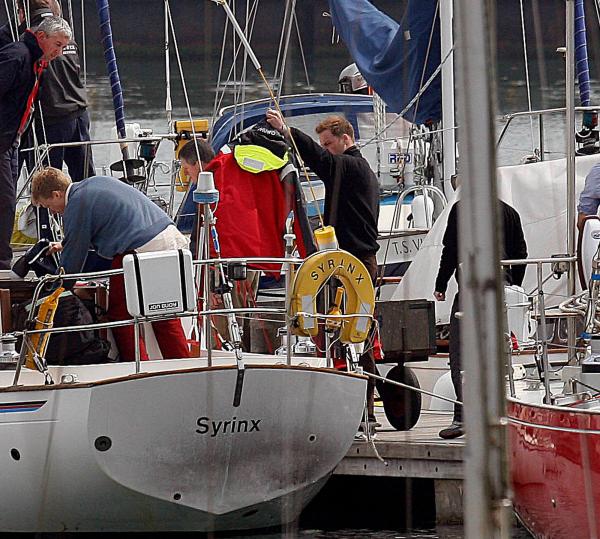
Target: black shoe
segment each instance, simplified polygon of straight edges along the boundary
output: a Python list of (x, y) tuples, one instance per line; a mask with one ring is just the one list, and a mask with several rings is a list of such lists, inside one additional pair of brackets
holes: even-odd
[(375, 417), (369, 417), (368, 420), (369, 424), (370, 424), (376, 428), (378, 428), (382, 426), (383, 425), (379, 422), (377, 420)]
[(439, 436), (444, 439), (453, 439), (465, 435), (464, 426), (461, 421), (453, 421), (451, 425), (443, 429), (439, 432)]

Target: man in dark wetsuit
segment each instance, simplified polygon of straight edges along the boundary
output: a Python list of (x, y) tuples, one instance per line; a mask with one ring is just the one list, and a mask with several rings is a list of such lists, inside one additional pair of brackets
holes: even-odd
[(67, 22), (57, 17), (47, 17), (34, 32), (27, 30), (19, 40), (0, 48), (0, 209), (0, 269), (10, 269), (12, 260), (12, 251), (10, 245), (15, 213), (17, 175), (18, 177), (17, 156), (21, 136), (25, 131), (30, 120), (41, 77), (47, 63), (61, 55), (64, 48), (73, 36)]
[[(437, 278), (436, 278), (434, 295), (437, 301), (445, 301), (448, 283), (451, 277), (455, 274), (458, 282), (458, 202), (452, 206), (449, 214), (446, 230), (442, 241), (443, 246)], [(527, 259), (527, 247), (519, 215), (516, 210), (499, 199), (503, 222), (503, 246), (502, 259)], [(460, 321), (456, 318), (456, 314), (459, 309), (459, 292), (454, 299), (450, 316), (449, 343), (449, 357), (451, 376), (457, 399), (462, 402), (462, 386), (460, 344)], [(452, 424), (438, 432), (441, 438), (450, 439), (462, 436), (464, 432), (462, 413), (462, 405), (455, 404)], [(521, 286), (523, 281), (526, 265), (517, 265), (505, 268), (504, 275), (506, 284)]]
[[(89, 130), (90, 124), (86, 91), (82, 81), (78, 46), (72, 38), (63, 51), (63, 55), (55, 60), (45, 71), (40, 84), (39, 97), (35, 113), (35, 135), (39, 144), (49, 144), (90, 141)], [(72, 180), (78, 181), (95, 174), (90, 146), (76, 146), (64, 148), (60, 147), (52, 149), (48, 158), (43, 163), (61, 169), (65, 162)], [(21, 35), (27, 27), (36, 28), (46, 17), (61, 16), (61, 8), (56, 0), (17, 0), (19, 24), (17, 34)], [(12, 41), (12, 33), (9, 24), (0, 28), (0, 47)], [(35, 163), (35, 156), (30, 152), (23, 152), (19, 159), (19, 170), (22, 160), (27, 161), (30, 171)], [(34, 146), (33, 132), (28, 130), (28, 136), (22, 139), (21, 148)]]
[[(362, 261), (374, 282), (377, 275), (377, 265), (376, 254), (378, 247), (379, 186), (378, 181), (369, 164), (355, 145), (354, 132), (351, 124), (342, 116), (330, 116), (317, 125), (316, 129), (320, 142), (320, 146), (312, 138), (296, 128), (290, 128), (290, 134), (279, 112), (269, 109), (266, 117), (271, 126), (286, 135), (291, 134), (298, 148), (301, 158), (325, 184), (325, 224), (334, 226), (340, 248), (349, 252)], [(374, 405), (375, 380), (369, 377), (367, 394), (368, 422), (375, 424)], [(366, 372), (377, 374), (372, 349), (360, 356), (359, 363)]]

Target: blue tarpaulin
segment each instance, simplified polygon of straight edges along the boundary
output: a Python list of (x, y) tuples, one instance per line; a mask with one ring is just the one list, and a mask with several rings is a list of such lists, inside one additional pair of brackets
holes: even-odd
[[(440, 35), (438, 9), (438, 0), (410, 0), (405, 14), (399, 24), (366, 0), (329, 0), (333, 23), (366, 81), (382, 98), (391, 112), (401, 112), (415, 96), (440, 64)], [(441, 77), (439, 73), (419, 99), (404, 115), (406, 120), (419, 124), (439, 121), (441, 117)]]

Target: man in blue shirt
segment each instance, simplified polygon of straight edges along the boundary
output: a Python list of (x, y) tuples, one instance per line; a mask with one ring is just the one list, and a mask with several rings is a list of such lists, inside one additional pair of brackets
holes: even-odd
[[(67, 273), (78, 273), (82, 271), (90, 248), (94, 248), (99, 256), (113, 260), (112, 269), (122, 268), (123, 256), (129, 253), (180, 249), (187, 248), (188, 241), (176, 228), (172, 220), (155, 204), (138, 190), (114, 178), (95, 176), (74, 184), (61, 170), (49, 167), (36, 173), (32, 180), (32, 201), (53, 212), (63, 215), (64, 241), (52, 245), (51, 253), (61, 251), (61, 265)], [(165, 359), (189, 357), (187, 342), (179, 320), (165, 320), (152, 324), (162, 354)], [(126, 307), (123, 275), (118, 275), (110, 278), (108, 318), (114, 321), (131, 319)], [(122, 360), (133, 360), (135, 356), (135, 345), (132, 325), (121, 328), (114, 328), (113, 332)], [(148, 359), (144, 343), (140, 338), (140, 351), (142, 359)]]
[(580, 195), (577, 209), (578, 211), (578, 220), (577, 224), (580, 229), (583, 227), (583, 223), (586, 217), (596, 215), (599, 207), (600, 207), (600, 162), (599, 164), (594, 165), (586, 177), (584, 188)]

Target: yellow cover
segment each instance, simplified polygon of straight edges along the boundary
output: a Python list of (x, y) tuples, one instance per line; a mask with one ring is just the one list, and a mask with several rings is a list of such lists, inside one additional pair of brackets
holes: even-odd
[[(175, 150), (175, 158), (178, 159), (181, 148), (191, 140), (194, 133), (205, 138), (208, 136), (209, 122), (207, 119), (196, 119), (193, 123), (193, 131), (192, 128), (192, 123), (188, 120), (179, 120), (174, 122), (174, 129), (176, 133), (187, 135), (178, 140)], [(189, 177), (180, 169), (179, 176), (179, 181), (176, 187), (178, 191), (183, 192), (187, 191), (190, 181)]]
[[(38, 330), (43, 329), (48, 329), (52, 327), (55, 313), (58, 306), (59, 296), (66, 290), (62, 287), (60, 287), (44, 299), (39, 307), (38, 314), (36, 318), (36, 323), (34, 329)], [(34, 360), (34, 352), (39, 356), (43, 356), (46, 350), (50, 334), (48, 333), (36, 333), (31, 336), (28, 344), (24, 342), (23, 345), (27, 346), (26, 355), (25, 366), (30, 369), (38, 369)]]
[(287, 164), (288, 160), (287, 151), (283, 159), (278, 157), (268, 149), (261, 146), (244, 144), (234, 146), (234, 157), (238, 165), (242, 169), (252, 173), (258, 173), (266, 171), (279, 170)]

